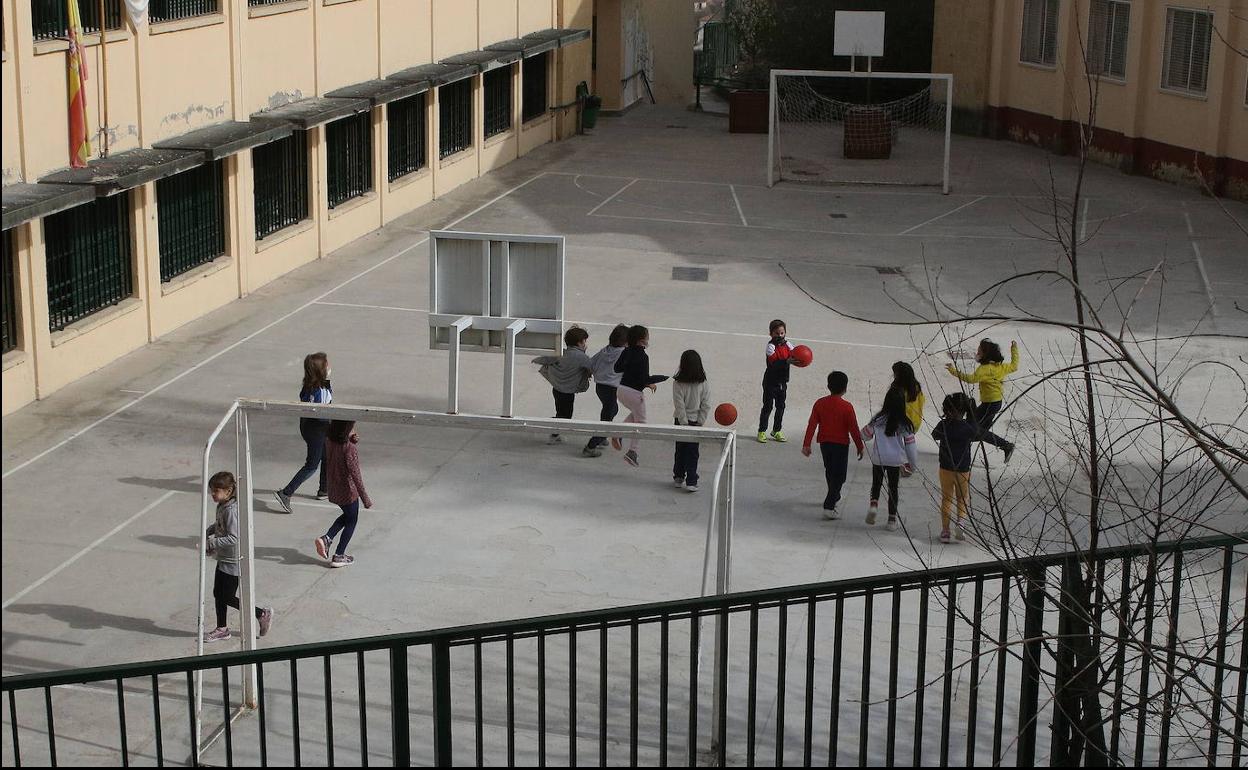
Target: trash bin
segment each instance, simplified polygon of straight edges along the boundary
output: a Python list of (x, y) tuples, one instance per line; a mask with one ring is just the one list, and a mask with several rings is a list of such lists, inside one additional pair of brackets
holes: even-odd
[(589, 129), (595, 128), (597, 118), (601, 108), (601, 97), (594, 95), (589, 95), (586, 100), (582, 115), (582, 124), (584, 128)]

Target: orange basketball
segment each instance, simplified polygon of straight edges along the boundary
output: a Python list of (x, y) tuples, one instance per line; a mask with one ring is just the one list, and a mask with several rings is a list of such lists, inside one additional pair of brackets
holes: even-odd
[(730, 403), (722, 403), (715, 408), (714, 417), (717, 423), (724, 426), (732, 425), (736, 420), (738, 415), (736, 407)]
[(792, 352), (793, 363), (799, 367), (805, 367), (811, 364), (813, 360), (813, 352), (808, 346), (802, 345), (797, 345)]

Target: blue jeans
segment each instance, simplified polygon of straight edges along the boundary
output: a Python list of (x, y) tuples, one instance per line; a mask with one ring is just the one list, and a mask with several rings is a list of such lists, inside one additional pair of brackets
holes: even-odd
[[(683, 480), (687, 486), (697, 486), (699, 478), (698, 469), (698, 464), (700, 456), (700, 448), (698, 442), (683, 442), (677, 441), (675, 445), (673, 478)], [(690, 423), (691, 426), (697, 423)]]
[(304, 465), (300, 468), (281, 492), (288, 497), (294, 494), (302, 483), (319, 471), (318, 494), (326, 491), (326, 469), (322, 461), (328, 423), (320, 420), (300, 419), (300, 434), (305, 442), (307, 451)]
[(358, 499), (354, 502), (344, 505), (340, 505), (342, 512), (325, 535), (332, 541), (342, 531), (342, 538), (339, 542), (335, 551), (336, 555), (344, 555), (354, 532), (357, 523), (360, 503)]

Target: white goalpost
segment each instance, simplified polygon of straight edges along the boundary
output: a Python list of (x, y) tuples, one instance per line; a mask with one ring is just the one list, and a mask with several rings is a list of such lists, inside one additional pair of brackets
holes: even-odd
[(780, 181), (844, 184), (939, 186), (944, 194), (950, 192), (949, 178), (953, 83), (951, 74), (800, 70), (771, 70), (770, 82), (767, 181), (769, 187)]

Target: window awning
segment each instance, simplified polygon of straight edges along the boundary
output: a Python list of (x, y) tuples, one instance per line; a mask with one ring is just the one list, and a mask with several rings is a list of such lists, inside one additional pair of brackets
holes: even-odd
[(22, 183), (3, 187), (0, 196), (3, 212), (3, 230), (8, 230), (35, 219), (48, 216), (92, 200), (96, 197), (95, 190), (91, 186), (62, 184), (32, 184)]
[(306, 130), (342, 117), (369, 110), (371, 105), (367, 99), (345, 98), (314, 97), (300, 100), (272, 109), (251, 114), (251, 121), (269, 121), (276, 120), (289, 122), (301, 130)]
[(428, 91), (430, 87), (429, 81), (408, 81), (388, 79), (375, 79), (340, 88), (325, 94), (329, 97), (342, 98), (368, 99), (373, 106), (384, 104)]
[(105, 158), (90, 161), (86, 168), (66, 169), (48, 175), (40, 179), (40, 183), (57, 183), (93, 186), (97, 195), (108, 196), (197, 167), (204, 163), (203, 152), (168, 149), (141, 148), (126, 151)]
[(590, 29), (560, 29), (552, 28), (528, 34), (519, 38), (515, 38), (484, 46), (485, 51), (519, 51), (524, 58), (528, 58), (567, 45), (590, 38)]
[(192, 150), (202, 152), (206, 161), (213, 161), (284, 138), (292, 134), (294, 128), (290, 123), (268, 120), (258, 122), (248, 121), (229, 121), (200, 128), (187, 133), (154, 143), (154, 147), (158, 149)]
[(405, 69), (387, 76), (387, 80), (399, 80), (415, 82), (424, 81), (435, 87), (445, 85), (469, 78), (479, 73), (479, 68), (471, 65), (434, 63), (421, 65)]
[(503, 50), (482, 50), (455, 55), (442, 60), (442, 64), (464, 65), (476, 67), (481, 73), (505, 66), (520, 59), (521, 55), (519, 51)]

